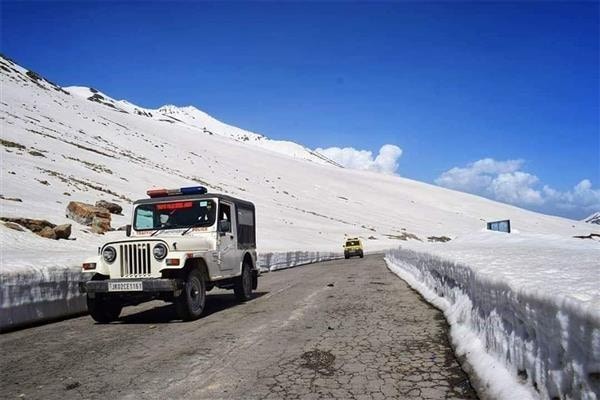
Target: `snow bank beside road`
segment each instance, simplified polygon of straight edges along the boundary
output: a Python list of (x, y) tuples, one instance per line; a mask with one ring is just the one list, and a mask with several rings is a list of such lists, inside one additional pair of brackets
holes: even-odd
[[(549, 237), (509, 235), (481, 234), (443, 245), (425, 246), (417, 250), (400, 249), (389, 252), (386, 257), (389, 268), (422, 294), (431, 303), (443, 310), (451, 326), (451, 336), (458, 356), (465, 359), (479, 391), (492, 398), (505, 399), (600, 399), (600, 248), (597, 244)], [(562, 257), (551, 257), (558, 253)]]
[(258, 255), (258, 266), (263, 272), (272, 271), (319, 262), (344, 258), (343, 253), (310, 251), (296, 251), (294, 252), (275, 252), (263, 253)]
[(2, 272), (0, 276), (0, 331), (28, 324), (82, 313), (87, 311), (85, 297), (79, 293), (78, 283), (84, 279), (79, 267), (65, 268), (46, 268), (42, 269), (26, 268), (18, 271)]
[[(0, 331), (34, 323), (70, 316), (87, 312), (85, 296), (79, 293), (78, 283), (86, 279), (78, 266), (72, 267), (50, 267), (36, 268), (32, 267), (10, 268), (4, 268), (0, 273)], [(271, 252), (258, 255), (258, 266), (264, 272), (278, 270), (318, 262), (343, 258), (343, 254), (332, 252), (302, 251), (291, 252)]]

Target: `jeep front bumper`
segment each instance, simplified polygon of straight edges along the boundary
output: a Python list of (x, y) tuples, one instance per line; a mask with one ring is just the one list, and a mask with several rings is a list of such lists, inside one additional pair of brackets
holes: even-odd
[[(183, 280), (177, 279), (133, 279), (121, 279), (80, 282), (79, 288), (81, 293), (124, 293), (133, 292), (137, 293), (144, 292), (174, 292), (183, 288), (184, 284)], [(119, 290), (115, 291), (109, 290), (109, 283), (128, 283), (137, 284), (141, 283), (141, 290)]]

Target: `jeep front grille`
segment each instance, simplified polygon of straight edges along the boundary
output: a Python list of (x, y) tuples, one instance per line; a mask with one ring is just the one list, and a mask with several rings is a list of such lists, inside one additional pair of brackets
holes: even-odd
[(150, 243), (134, 243), (130, 244), (125, 244), (121, 245), (119, 254), (120, 258), (121, 277), (142, 277), (151, 275), (151, 252)]

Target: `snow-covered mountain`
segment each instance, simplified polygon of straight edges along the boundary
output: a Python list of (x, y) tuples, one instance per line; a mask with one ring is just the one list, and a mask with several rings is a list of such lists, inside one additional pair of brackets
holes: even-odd
[[(258, 243), (262, 250), (295, 249), (320, 250), (339, 250), (345, 234), (363, 237), (367, 249), (394, 247), (406, 239), (427, 241), (430, 236), (454, 237), (480, 231), (488, 220), (510, 218), (515, 231), (569, 236), (589, 233), (589, 224), (539, 214), (474, 196), (399, 177), (341, 168), (318, 154), (296, 143), (278, 141), (222, 123), (194, 107), (165, 106), (156, 110), (140, 107), (123, 100), (116, 100), (98, 90), (85, 87), (62, 88), (5, 58), (0, 58), (2, 93), (0, 116), (2, 123), (2, 159), (1, 216), (43, 218), (57, 224), (74, 222), (65, 218), (65, 207), (71, 199), (91, 203), (101, 199), (120, 202), (124, 207), (124, 216), (113, 216), (113, 228), (129, 223), (131, 201), (144, 196), (149, 187), (176, 187), (203, 184), (213, 190), (248, 199), (256, 203), (258, 212)], [(55, 257), (40, 256), (35, 262), (64, 263), (59, 253), (75, 264), (107, 238), (88, 233), (86, 227), (74, 224), (73, 236), (77, 241), (52, 241), (34, 236), (28, 232), (17, 232), (0, 225), (4, 263), (26, 263), (27, 257), (33, 257), (32, 246), (41, 252), (50, 251)]]
[(205, 134), (211, 135), (215, 134), (231, 138), (237, 141), (243, 142), (294, 157), (320, 163), (327, 163), (338, 166), (335, 162), (318, 153), (296, 143), (288, 141), (273, 140), (259, 134), (226, 124), (193, 106), (178, 107), (174, 105), (165, 105), (157, 109), (149, 109), (141, 107), (124, 100), (116, 100), (94, 88), (71, 86), (63, 89), (75, 95), (98, 103), (124, 113), (129, 113), (150, 118), (156, 121), (165, 122), (178, 125), (182, 124), (199, 130)]
[(587, 223), (596, 224), (600, 225), (600, 212), (596, 212), (594, 213), (583, 220), (583, 221)]

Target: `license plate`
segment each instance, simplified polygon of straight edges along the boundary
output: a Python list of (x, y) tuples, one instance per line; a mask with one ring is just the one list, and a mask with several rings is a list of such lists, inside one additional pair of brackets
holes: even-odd
[(108, 291), (110, 292), (127, 291), (142, 291), (143, 289), (142, 282), (140, 281), (136, 281), (132, 282), (109, 282), (108, 285)]

